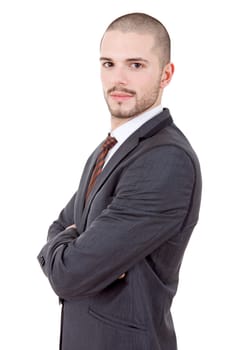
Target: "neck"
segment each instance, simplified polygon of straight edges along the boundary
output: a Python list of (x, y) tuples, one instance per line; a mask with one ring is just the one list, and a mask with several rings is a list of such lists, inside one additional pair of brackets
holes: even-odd
[(120, 118), (112, 115), (111, 118), (111, 131), (115, 130), (115, 129), (131, 120), (141, 115), (146, 112), (151, 110), (161, 105), (161, 101), (160, 101), (154, 105), (146, 110), (138, 114), (128, 118)]

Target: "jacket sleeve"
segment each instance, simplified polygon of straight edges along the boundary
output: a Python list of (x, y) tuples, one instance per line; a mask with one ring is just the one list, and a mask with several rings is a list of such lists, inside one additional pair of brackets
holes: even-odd
[(54, 221), (49, 228), (48, 232), (47, 241), (49, 241), (53, 239), (58, 234), (63, 231), (69, 226), (73, 224), (74, 224), (74, 205), (77, 194), (77, 192), (76, 192), (65, 207), (61, 212), (57, 220)]
[(191, 158), (180, 148), (173, 146), (164, 146), (149, 151), (140, 157), (124, 170), (118, 182), (113, 200), (109, 206), (104, 210), (80, 236), (68, 230), (66, 237), (56, 239), (44, 248), (46, 255), (41, 254), (44, 259), (43, 267), (56, 294), (65, 299), (74, 299), (78, 297), (91, 295), (99, 292), (116, 280), (121, 274), (129, 270), (137, 263), (155, 250), (163, 243), (181, 231), (188, 213), (195, 184), (195, 169)]

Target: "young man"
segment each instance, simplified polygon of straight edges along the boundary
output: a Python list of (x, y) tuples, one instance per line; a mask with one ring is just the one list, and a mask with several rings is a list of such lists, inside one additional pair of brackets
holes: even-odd
[(169, 110), (160, 106), (164, 88), (170, 83), (175, 68), (170, 61), (170, 39), (166, 29), (158, 20), (145, 14), (136, 13), (122, 16), (110, 24), (102, 39), (100, 52), (101, 76), (105, 99), (111, 115), (111, 134), (103, 145), (98, 146), (86, 163), (78, 190), (61, 212), (58, 218), (49, 228), (48, 241), (39, 254), (38, 259), (55, 292), (60, 298), (62, 305), (61, 350), (177, 350), (175, 333), (170, 310), (172, 300), (177, 290), (179, 270), (184, 252), (194, 227), (198, 219), (201, 195), (201, 176), (198, 160), (190, 144), (173, 122)]

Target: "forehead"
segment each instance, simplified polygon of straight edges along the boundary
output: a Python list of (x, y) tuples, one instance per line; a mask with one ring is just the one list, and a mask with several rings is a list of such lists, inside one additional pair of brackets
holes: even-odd
[(112, 30), (105, 33), (101, 43), (100, 52), (101, 56), (107, 57), (111, 58), (122, 59), (133, 57), (141, 57), (149, 59), (151, 55), (151, 57), (156, 56), (155, 43), (154, 37), (150, 34), (144, 34), (132, 32), (123, 32), (116, 30)]

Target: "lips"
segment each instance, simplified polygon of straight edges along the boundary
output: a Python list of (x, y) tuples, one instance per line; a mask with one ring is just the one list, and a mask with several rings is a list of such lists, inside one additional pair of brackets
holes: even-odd
[(133, 94), (126, 93), (124, 92), (119, 92), (115, 91), (111, 93), (110, 96), (113, 99), (119, 101), (124, 101), (129, 99), (133, 97)]

